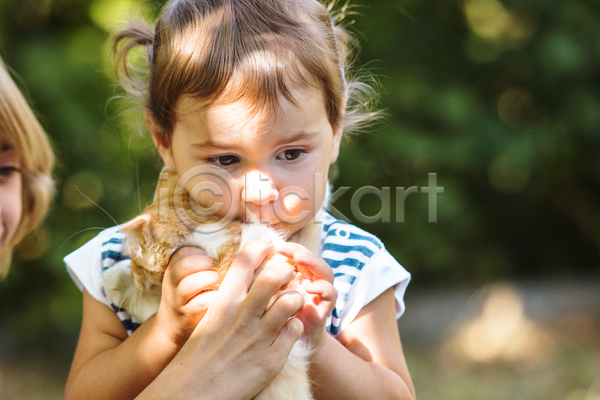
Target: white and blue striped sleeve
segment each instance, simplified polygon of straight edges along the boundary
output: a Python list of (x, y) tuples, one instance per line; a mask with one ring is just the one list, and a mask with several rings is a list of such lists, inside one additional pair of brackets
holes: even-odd
[(112, 309), (111, 303), (106, 297), (102, 288), (102, 273), (103, 269), (102, 262), (102, 248), (106, 235), (105, 230), (78, 249), (66, 256), (64, 259), (68, 272), (78, 288), (82, 291), (85, 289), (92, 297), (101, 303), (106, 305)]
[(393, 287), (396, 306), (396, 318), (399, 318), (405, 311), (404, 294), (410, 280), (410, 274), (395, 259), (385, 248), (381, 248), (371, 256), (362, 268), (346, 298), (346, 303), (339, 322), (339, 332), (343, 331), (345, 328), (351, 324), (363, 307), (364, 307), (383, 293), (388, 289)]
[(356, 317), (360, 311), (364, 307), (388, 289), (393, 287), (396, 301), (396, 318), (400, 317), (405, 310), (403, 296), (410, 279), (410, 275), (385, 248), (382, 242), (373, 235), (353, 225), (337, 220), (329, 214), (325, 214), (321, 257), (332, 267), (334, 274), (334, 286), (339, 294), (336, 304), (327, 322), (328, 330), (336, 338)]

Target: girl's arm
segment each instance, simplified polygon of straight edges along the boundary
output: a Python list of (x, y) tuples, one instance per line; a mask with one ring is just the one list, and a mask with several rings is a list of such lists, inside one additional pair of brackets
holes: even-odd
[(157, 313), (141, 325), (129, 338), (123, 324), (112, 310), (95, 299), (85, 290), (83, 296), (83, 318), (81, 331), (76, 351), (67, 382), (65, 399), (132, 399), (144, 389), (155, 378), (177, 353), (191, 332), (203, 315), (214, 293), (210, 292), (200, 294), (203, 290), (212, 289), (218, 278), (213, 270), (213, 262), (198, 248), (184, 248), (173, 256), (164, 278), (161, 304)]
[(317, 399), (402, 399), (411, 400), (416, 398), (413, 386), (403, 353), (395, 316), (394, 288), (390, 288), (363, 308), (354, 320), (339, 336), (337, 340), (327, 334), (323, 347), (312, 357), (310, 375), (314, 381), (313, 390)]
[(127, 333), (121, 322), (114, 312), (84, 291), (83, 298), (83, 321), (77, 348), (67, 382), (65, 399), (132, 399), (146, 387), (155, 378), (177, 353), (179, 349), (155, 328), (155, 316), (151, 317), (128, 338)]

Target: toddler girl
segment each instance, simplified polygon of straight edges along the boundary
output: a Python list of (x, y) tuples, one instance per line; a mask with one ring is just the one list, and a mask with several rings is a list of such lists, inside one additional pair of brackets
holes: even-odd
[[(336, 25), (328, 9), (315, 0), (173, 0), (166, 4), (153, 30), (144, 25), (132, 25), (117, 36), (115, 48), (119, 48), (117, 62), (129, 92), (142, 95), (148, 128), (164, 164), (175, 170), (199, 205), (219, 216), (268, 225), (287, 236), (317, 236), (321, 245), (309, 250), (294, 242), (278, 246), (277, 251), (293, 259), (305, 278), (304, 304), (297, 315), (304, 325), (304, 336), (315, 349), (309, 364), (314, 394), (318, 399), (413, 399), (414, 391), (402, 351), (396, 321), (403, 311), (403, 295), (410, 276), (375, 237), (322, 211), (329, 166), (336, 161), (343, 133), (353, 130), (368, 118), (357, 96), (365, 93), (365, 84), (349, 80), (347, 71), (349, 36)], [(129, 261), (123, 254), (123, 236), (116, 227), (107, 230), (64, 259), (72, 276), (84, 292), (84, 312), (82, 330), (67, 388), (67, 398), (133, 398), (149, 384), (179, 351), (211, 305), (204, 291), (212, 287), (217, 279), (210, 269), (213, 265), (199, 258), (169, 265), (163, 281), (159, 312), (139, 326), (127, 311), (110, 302), (101, 289), (102, 273), (109, 268), (127, 268)], [(139, 69), (128, 66), (129, 53), (139, 46), (148, 50), (147, 75), (138, 75)], [(271, 244), (250, 244), (264, 248), (262, 258), (251, 263), (255, 268), (267, 254)], [(216, 167), (223, 173), (210, 173)], [(239, 255), (238, 262), (249, 262)], [(264, 275), (265, 282), (275, 278)]]

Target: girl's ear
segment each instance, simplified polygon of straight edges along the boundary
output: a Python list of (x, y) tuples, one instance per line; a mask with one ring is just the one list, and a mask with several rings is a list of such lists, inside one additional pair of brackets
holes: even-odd
[(342, 137), (343, 129), (342, 123), (337, 126), (333, 127), (333, 143), (330, 161), (330, 164), (334, 164), (337, 159), (339, 155), (340, 145)]
[(146, 122), (148, 126), (151, 135), (156, 148), (162, 159), (165, 166), (175, 170), (175, 165), (173, 157), (172, 150), (170, 142), (165, 134), (163, 129), (153, 116), (150, 111), (146, 110), (144, 113)]

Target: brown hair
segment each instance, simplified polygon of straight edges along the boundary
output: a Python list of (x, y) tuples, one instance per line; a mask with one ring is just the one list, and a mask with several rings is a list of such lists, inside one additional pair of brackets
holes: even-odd
[[(367, 108), (374, 93), (368, 85), (351, 78), (349, 73), (351, 36), (333, 21), (343, 19), (343, 11), (333, 15), (327, 7), (315, 0), (171, 0), (164, 7), (153, 30), (148, 24), (132, 23), (116, 36), (114, 48), (116, 54), (117, 74), (128, 92), (143, 102), (145, 107), (154, 117), (169, 140), (176, 119), (175, 106), (182, 95), (192, 96), (210, 105), (223, 99), (229, 101), (242, 99), (262, 109), (275, 110), (280, 94), (293, 103), (292, 88), (299, 85), (316, 87), (323, 90), (327, 114), (332, 127), (342, 126), (345, 132), (357, 130), (375, 114)], [(146, 49), (148, 69), (130, 64), (131, 51), (140, 46)]]
[(47, 211), (54, 192), (54, 183), (51, 177), (51, 173), (54, 163), (54, 155), (47, 136), (19, 89), (12, 79), (1, 59), (0, 60), (0, 133), (5, 144), (17, 151), (21, 161), (22, 185), (22, 200), (23, 204), (21, 220), (15, 234), (6, 247), (0, 251), (0, 277), (4, 276), (9, 270), (13, 247), (17, 244), (40, 223)]

